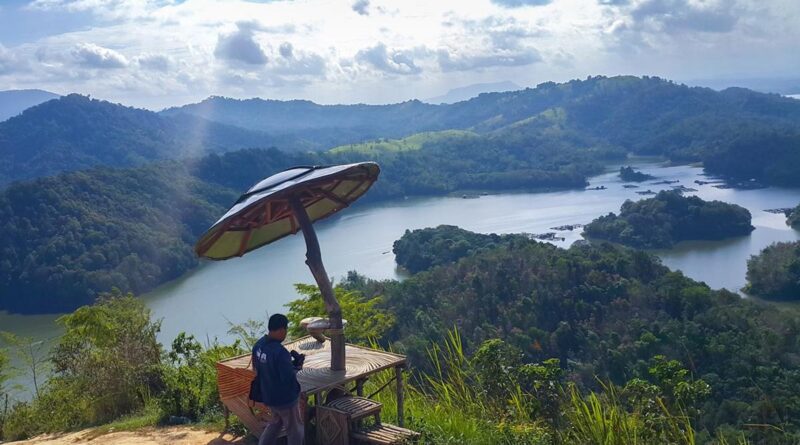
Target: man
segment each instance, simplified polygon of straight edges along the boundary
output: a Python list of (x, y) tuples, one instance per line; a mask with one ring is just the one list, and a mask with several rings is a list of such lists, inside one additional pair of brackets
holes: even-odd
[(282, 344), (287, 335), (288, 321), (287, 317), (281, 314), (274, 314), (268, 319), (268, 334), (261, 338), (253, 347), (253, 367), (256, 373), (261, 392), (261, 399), (271, 412), (272, 417), (259, 439), (259, 445), (271, 445), (277, 443), (278, 436), (284, 427), (288, 433), (288, 445), (302, 445), (304, 438), (304, 428), (299, 406), (300, 386), (296, 377), (297, 371), (292, 362), (292, 356)]

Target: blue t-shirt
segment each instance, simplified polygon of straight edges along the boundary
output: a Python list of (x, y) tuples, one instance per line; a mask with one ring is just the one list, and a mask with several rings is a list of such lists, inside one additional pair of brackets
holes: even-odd
[(292, 364), (291, 355), (281, 343), (280, 341), (264, 336), (254, 345), (252, 353), (253, 357), (253, 366), (256, 371), (260, 386), (262, 399), (265, 405), (278, 408), (292, 405), (298, 400), (301, 389), (296, 377), (296, 372)]

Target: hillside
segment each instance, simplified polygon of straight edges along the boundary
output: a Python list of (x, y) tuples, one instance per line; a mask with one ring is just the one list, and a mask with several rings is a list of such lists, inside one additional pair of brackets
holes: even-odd
[(705, 201), (695, 196), (685, 197), (675, 191), (663, 191), (654, 197), (634, 202), (629, 200), (623, 204), (618, 215), (612, 213), (597, 218), (584, 227), (585, 234), (590, 238), (607, 240), (639, 248), (668, 248), (678, 242), (686, 240), (714, 240), (737, 236), (747, 235), (755, 229), (751, 224), (751, 215), (748, 210), (740, 206), (719, 201)]
[(730, 89), (719, 92), (704, 88), (693, 88), (652, 77), (594, 77), (560, 84), (542, 83), (534, 89), (482, 94), (470, 100), (451, 104), (433, 105), (415, 101), (386, 105), (319, 105), (309, 101), (241, 100), (212, 97), (200, 103), (168, 109), (158, 114), (72, 95), (28, 109), (21, 115), (0, 124), (0, 184), (98, 165), (123, 166), (139, 165), (152, 160), (186, 157), (249, 147), (276, 147), (290, 151), (322, 150), (354, 144), (349, 150), (365, 152), (359, 144), (393, 150), (415, 148), (439, 136), (465, 131), (488, 137), (480, 142), (518, 145), (527, 138), (549, 139), (549, 143), (634, 153), (662, 155), (677, 161), (703, 161), (708, 171), (741, 180), (755, 179), (767, 184), (800, 185), (800, 134), (800, 101), (741, 89)]
[[(414, 366), (423, 367), (427, 363), (425, 346), (429, 339), (445, 338), (450, 327), (457, 326), (466, 355), (480, 349), (483, 342), (497, 337), (523, 351), (526, 363), (541, 363), (550, 358), (558, 358), (566, 380), (593, 389), (608, 381), (621, 385), (633, 380), (653, 382), (654, 356), (675, 359), (687, 369), (684, 374), (707, 382), (711, 390), (706, 399), (685, 399), (687, 404), (695, 404), (695, 427), (712, 431), (724, 424), (730, 427), (751, 423), (781, 425), (782, 430), (751, 429), (753, 443), (794, 443), (788, 438), (778, 439), (783, 432), (797, 434), (800, 428), (794, 421), (800, 409), (794, 398), (800, 382), (794, 368), (800, 335), (793, 311), (776, 311), (774, 307), (753, 302), (723, 290), (717, 291), (664, 267), (654, 255), (605, 243), (559, 248), (547, 243), (479, 234), (446, 226), (408, 232), (396, 243), (432, 259), (430, 267), (401, 282), (383, 282), (352, 278), (350, 286), (368, 295), (383, 295), (385, 309), (396, 317), (397, 325), (386, 335), (398, 349), (408, 353)], [(453, 262), (453, 250), (440, 248), (444, 245), (460, 246), (461, 258)], [(629, 388), (619, 393), (623, 401)], [(713, 443), (699, 438), (697, 443)], [(779, 434), (769, 440), (769, 433)]]
[(137, 168), (115, 169), (104, 167), (12, 184), (0, 193), (0, 310), (33, 313), (66, 311), (91, 302), (96, 294), (117, 287), (125, 291), (144, 292), (185, 272), (198, 264), (191, 248), (198, 236), (234, 202), (239, 193), (264, 177), (293, 165), (344, 163), (371, 159), (379, 162), (382, 168), (381, 179), (361, 202), (400, 198), (411, 195), (438, 195), (466, 189), (485, 190), (559, 188), (582, 188), (588, 175), (602, 170), (602, 151), (588, 157), (582, 147), (531, 137), (523, 140), (488, 143), (482, 138), (443, 140), (419, 150), (370, 153), (288, 153), (277, 150), (252, 149), (212, 155), (183, 162), (164, 161)]
[(17, 115), (31, 107), (50, 100), (61, 97), (59, 95), (47, 91), (39, 90), (8, 90), (6, 91), (0, 91), (0, 122)]
[(0, 124), (0, 185), (15, 180), (52, 175), (59, 172), (77, 170), (99, 165), (118, 166), (134, 166), (161, 159), (179, 158), (254, 146), (267, 146), (287, 143), (260, 133), (241, 129), (188, 116), (164, 117), (150, 111), (128, 107), (73, 94), (35, 106)]
[(425, 132), (419, 133), (400, 139), (382, 139), (355, 144), (349, 144), (336, 147), (329, 150), (330, 153), (348, 153), (375, 154), (382, 151), (395, 151), (393, 152), (420, 150), (425, 145), (451, 141), (466, 140), (478, 138), (477, 134), (472, 132), (460, 130), (445, 130), (436, 132)]
[[(166, 115), (189, 114), (224, 123), (267, 132), (307, 131), (307, 140), (320, 139), (335, 129), (338, 133), (326, 141), (341, 141), (328, 147), (380, 138), (400, 138), (419, 132), (457, 129), (483, 133), (514, 128), (539, 121), (544, 117), (558, 116), (560, 128), (569, 134), (597, 140), (625, 151), (643, 154), (663, 155), (678, 161), (704, 161), (711, 172), (747, 180), (754, 178), (764, 182), (780, 184), (800, 184), (800, 176), (790, 174), (800, 168), (800, 102), (774, 94), (763, 94), (740, 88), (730, 88), (720, 92), (705, 88), (680, 85), (660, 78), (623, 76), (608, 78), (600, 76), (558, 84), (549, 82), (524, 90), (482, 94), (472, 99), (452, 104), (432, 105), (416, 101), (385, 105), (318, 105), (308, 101), (238, 100), (214, 97), (200, 103), (162, 111)], [(756, 162), (739, 162), (743, 155)], [(766, 150), (766, 155), (752, 155)]]

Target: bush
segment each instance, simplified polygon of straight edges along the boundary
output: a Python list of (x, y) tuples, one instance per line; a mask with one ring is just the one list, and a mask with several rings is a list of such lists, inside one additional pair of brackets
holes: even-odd
[(238, 340), (229, 346), (220, 345), (216, 340), (204, 348), (193, 336), (181, 333), (173, 340), (171, 352), (167, 353), (163, 369), (165, 388), (160, 397), (161, 420), (165, 421), (171, 416), (185, 417), (193, 421), (208, 420), (223, 412), (217, 388), (215, 364), (222, 359), (242, 354), (246, 352)]

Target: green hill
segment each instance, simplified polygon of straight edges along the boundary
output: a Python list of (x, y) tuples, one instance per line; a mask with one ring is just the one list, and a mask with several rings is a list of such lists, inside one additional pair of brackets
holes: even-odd
[(489, 138), (488, 144), (500, 139), (547, 138), (558, 143), (625, 152), (662, 155), (677, 161), (703, 161), (709, 171), (734, 178), (789, 185), (800, 185), (800, 134), (800, 101), (741, 89), (730, 89), (719, 92), (705, 88), (692, 88), (655, 77), (608, 77), (595, 77), (558, 84), (549, 82), (525, 90), (482, 94), (470, 100), (451, 104), (433, 105), (415, 101), (384, 105), (319, 105), (309, 101), (237, 100), (214, 97), (197, 104), (165, 110), (158, 114), (72, 95), (44, 103), (0, 124), (0, 184), (19, 179), (38, 177), (97, 165), (130, 166), (157, 159), (176, 158), (249, 147), (276, 147), (290, 151), (320, 150), (335, 147), (336, 151), (408, 150), (475, 134)]
[(488, 135), (504, 128), (509, 135), (527, 129), (551, 137), (573, 137), (577, 135), (598, 145), (615, 146), (621, 151), (664, 156), (677, 161), (704, 161), (710, 172), (747, 180), (754, 178), (767, 183), (800, 185), (800, 176), (791, 173), (800, 170), (800, 102), (774, 94), (765, 94), (739, 88), (716, 91), (706, 88), (690, 87), (655, 77), (620, 76), (611, 78), (599, 76), (559, 84), (548, 82), (524, 90), (482, 94), (470, 100), (452, 104), (432, 105), (414, 101), (388, 105), (346, 105), (324, 106), (305, 101), (266, 101), (258, 99), (243, 101), (215, 97), (200, 103), (163, 111), (167, 115), (189, 114), (241, 127), (271, 132), (304, 131), (308, 140), (341, 141), (332, 145), (361, 144), (366, 140), (402, 138), (416, 133), (446, 130), (466, 130)]
[(18, 312), (61, 312), (91, 302), (96, 294), (117, 287), (125, 291), (144, 292), (185, 272), (197, 264), (191, 247), (197, 238), (235, 200), (239, 193), (264, 177), (293, 165), (343, 163), (372, 159), (381, 163), (382, 176), (362, 202), (416, 195), (442, 194), (465, 189), (523, 189), (584, 187), (586, 175), (603, 170), (600, 158), (582, 155), (580, 148), (549, 140), (528, 138), (523, 146), (511, 142), (487, 144), (483, 138), (441, 139), (424, 150), (371, 153), (288, 153), (274, 149), (252, 149), (211, 155), (186, 161), (164, 161), (141, 167), (122, 169), (104, 167), (12, 184), (0, 192), (0, 309)]
[(0, 123), (0, 185), (16, 180), (46, 176), (65, 171), (77, 170), (99, 165), (116, 166), (136, 166), (155, 160), (180, 158), (256, 146), (269, 146), (274, 144), (293, 145), (265, 134), (234, 127), (190, 116), (164, 117), (150, 111), (128, 107), (73, 94), (29, 108), (19, 115)]

